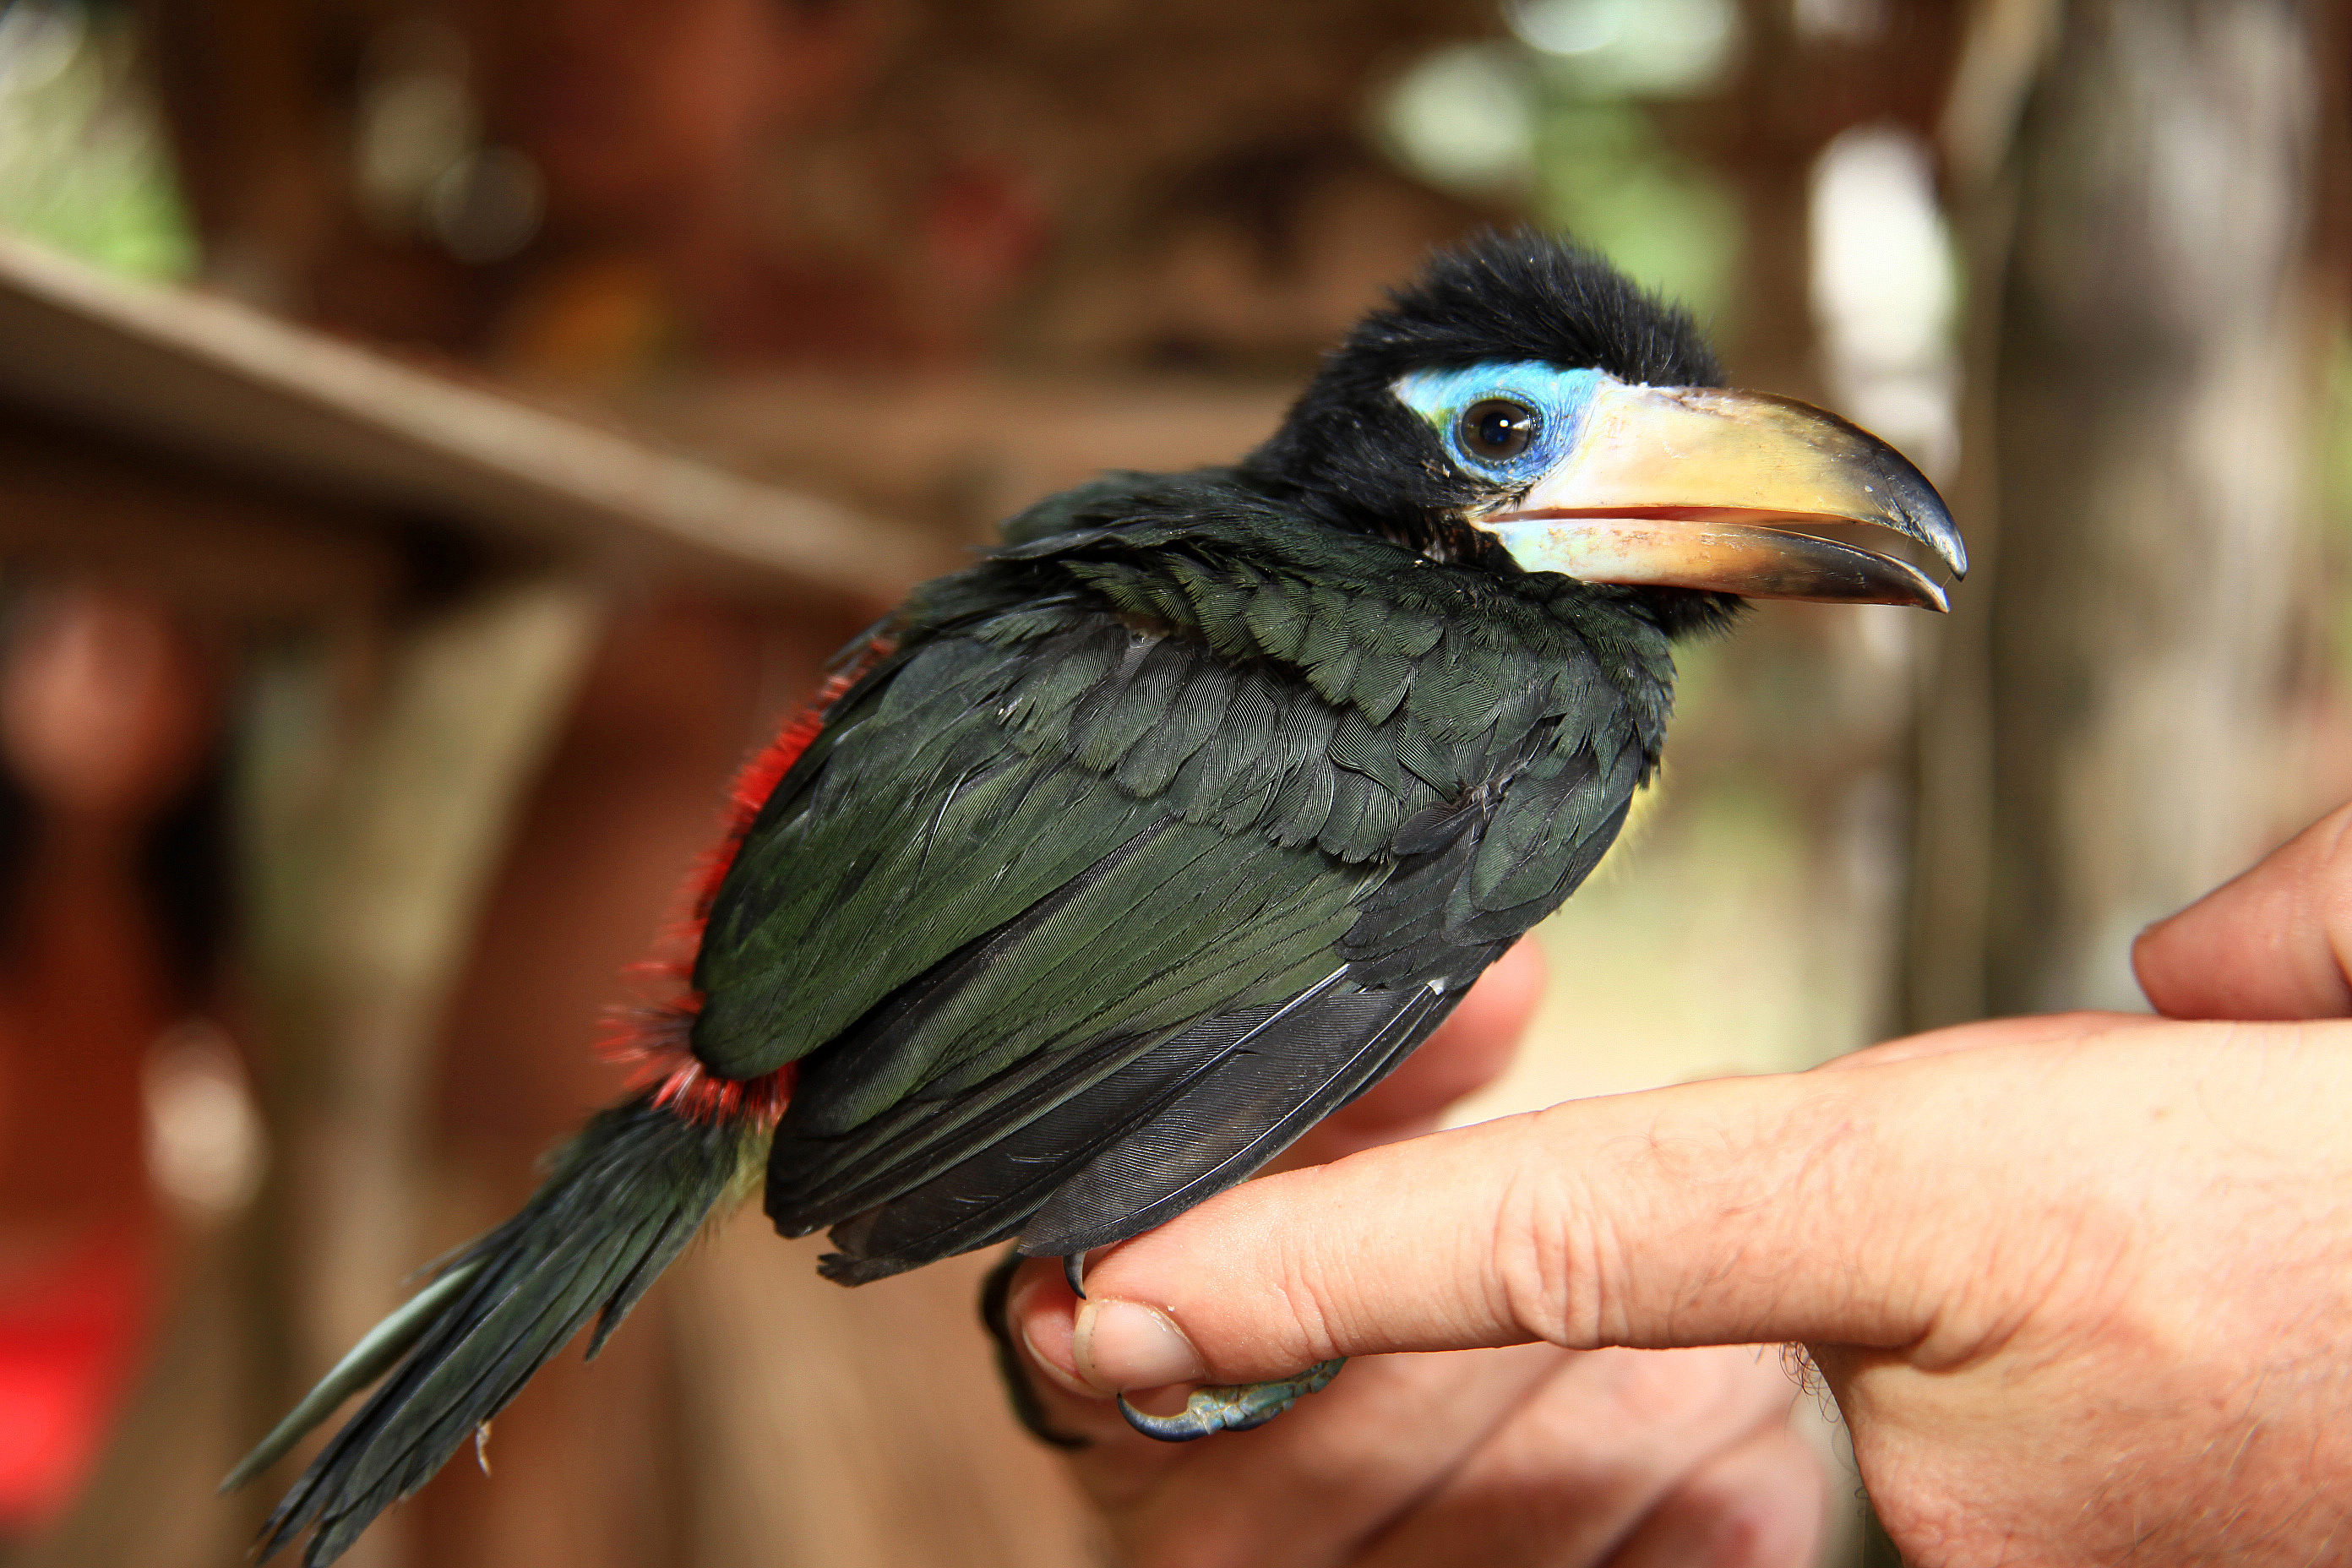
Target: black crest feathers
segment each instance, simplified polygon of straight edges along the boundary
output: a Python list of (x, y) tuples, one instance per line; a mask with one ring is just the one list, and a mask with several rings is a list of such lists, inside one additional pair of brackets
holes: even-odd
[(1668, 385), (1718, 384), (1720, 364), (1688, 313), (1646, 291), (1596, 254), (1564, 239), (1524, 229), (1483, 236), (1436, 255), (1418, 280), (1391, 292), (1388, 306), (1367, 316), (1329, 355), (1277, 433), (1244, 465), (1252, 479), (1336, 521), (1389, 531), (1418, 511), (1433, 517), (1459, 508), (1469, 497), (1426, 433), (1391, 394), (1394, 381), (1412, 371), (1499, 361), (1541, 361), (1565, 368), (1597, 368), (1629, 383)]
[(1419, 279), (1391, 292), (1390, 307), (1366, 316), (1336, 352), (1327, 371), (1358, 370), (1384, 385), (1411, 370), (1498, 360), (1540, 360), (1559, 366), (1599, 368), (1626, 382), (1664, 385), (1713, 384), (1720, 381), (1720, 364), (1688, 313), (1646, 291), (1598, 255), (1565, 240), (1522, 229), (1507, 234), (1489, 234), (1437, 255)]

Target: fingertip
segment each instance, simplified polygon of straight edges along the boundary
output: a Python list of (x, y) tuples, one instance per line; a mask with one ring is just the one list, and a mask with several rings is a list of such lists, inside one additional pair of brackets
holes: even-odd
[(2352, 943), (2352, 805), (2332, 812), (2246, 871), (2183, 909), (2147, 926), (2134, 941), (2130, 959), (2142, 991), (2158, 1013), (2175, 1018), (2283, 1019), (2340, 1016), (2352, 1012), (2352, 979), (2347, 979), (2346, 955)]
[(2136, 981), (2152, 1008), (2162, 1016), (2201, 1016), (2216, 1000), (2200, 994), (2210, 987), (2212, 965), (2205, 951), (2257, 915), (2249, 906), (2256, 902), (2264, 867), (2259, 865), (2180, 909), (2147, 924), (2133, 939), (2128, 954)]
[(2137, 984), (2153, 1009), (2162, 1016), (2177, 1016), (2173, 1007), (2168, 1005), (2171, 990), (2171, 973), (2166, 962), (2167, 933), (2183, 911), (2178, 911), (2145, 926), (2133, 940), (2128, 955)]
[(1009, 1326), (1034, 1370), (1066, 1392), (1083, 1398), (1100, 1398), (1101, 1393), (1087, 1383), (1079, 1371), (1074, 1327), (1078, 1301), (1069, 1289), (1055, 1259), (1034, 1259), (1023, 1265), (1008, 1295), (1006, 1315)]
[(1075, 1320), (1071, 1347), (1075, 1369), (1090, 1391), (1102, 1395), (1202, 1381), (1209, 1372), (1204, 1358), (1170, 1315), (1147, 1304), (1114, 1299), (1096, 1299), (1081, 1304)]

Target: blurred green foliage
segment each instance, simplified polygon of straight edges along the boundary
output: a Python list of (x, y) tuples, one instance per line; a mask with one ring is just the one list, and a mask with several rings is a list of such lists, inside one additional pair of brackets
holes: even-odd
[(1688, 308), (1718, 331), (1732, 301), (1730, 282), (1738, 254), (1739, 216), (1735, 198), (1719, 176), (1672, 152), (1644, 108), (1623, 100), (1591, 99), (1556, 89), (1540, 97), (1535, 158), (1535, 208), (1546, 223), (1565, 229), (1606, 253), (1631, 275)]
[(1674, 151), (1659, 130), (1652, 107), (1717, 90), (1738, 53), (1738, 14), (1726, 0), (1512, 0), (1502, 7), (1511, 31), (1504, 37), (1448, 46), (1424, 58), (1401, 77), (1375, 116), (1381, 139), (1408, 169), (1444, 189), (1523, 207), (1546, 226), (1566, 230), (1718, 329), (1729, 309), (1740, 237), (1738, 201), (1721, 176)]
[(0, 230), (31, 237), (110, 270), (142, 277), (175, 277), (191, 270), (195, 254), (145, 82), (140, 75), (130, 16), (31, 0), (0, 5)]

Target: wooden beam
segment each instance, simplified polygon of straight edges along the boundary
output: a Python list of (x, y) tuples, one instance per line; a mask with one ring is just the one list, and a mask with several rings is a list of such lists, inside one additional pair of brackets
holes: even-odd
[(749, 595), (816, 591), (892, 601), (912, 582), (959, 563), (948, 543), (808, 495), (748, 481), (677, 455), (349, 346), (216, 298), (118, 280), (20, 241), (0, 237), (0, 395), (142, 445), (243, 471), (372, 513), (424, 516), (508, 542), (555, 548), (627, 574), (666, 569)]

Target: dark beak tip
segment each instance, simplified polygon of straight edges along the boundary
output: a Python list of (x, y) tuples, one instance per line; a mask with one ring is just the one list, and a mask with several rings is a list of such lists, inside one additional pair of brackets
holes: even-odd
[(1909, 494), (1897, 497), (1894, 510), (1896, 529), (1931, 548), (1956, 581), (1966, 579), (1970, 566), (1966, 541), (1942, 497), (1931, 482), (1915, 470), (1910, 477)]
[(1939, 511), (1935, 521), (1939, 525), (1931, 531), (1930, 539), (1956, 582), (1965, 580), (1969, 574), (1970, 563), (1965, 540), (1948, 514)]

